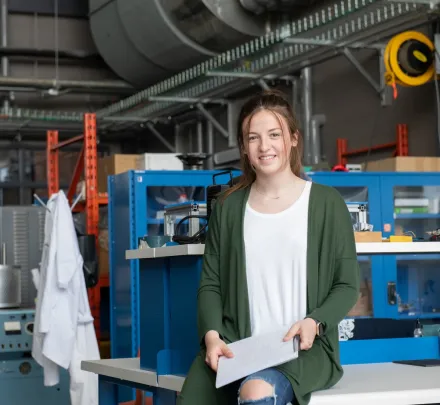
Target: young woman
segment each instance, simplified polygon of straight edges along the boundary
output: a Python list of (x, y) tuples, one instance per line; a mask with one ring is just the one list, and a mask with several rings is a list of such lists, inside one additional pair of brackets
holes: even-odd
[[(355, 304), (358, 297), (359, 272), (352, 225), (346, 204), (335, 189), (301, 179), (302, 142), (291, 107), (283, 95), (274, 91), (266, 91), (250, 99), (243, 107), (239, 118), (238, 139), (243, 165), (243, 175), (240, 183), (230, 189), (216, 203), (210, 220), (198, 298), (199, 331), (201, 350), (191, 367), (178, 400), (179, 405), (223, 405), (242, 404), (264, 405), (308, 404), (312, 392), (330, 387), (340, 380), (343, 373), (339, 360), (338, 324)], [(285, 341), (299, 335), (301, 350), (297, 359), (276, 367), (257, 372), (242, 380), (216, 390), (215, 381), (219, 356), (233, 357), (227, 344), (238, 340), (285, 327)]]

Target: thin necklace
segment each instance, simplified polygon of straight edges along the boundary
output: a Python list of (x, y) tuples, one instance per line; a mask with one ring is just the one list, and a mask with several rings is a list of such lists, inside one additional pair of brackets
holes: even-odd
[(256, 185), (255, 186), (255, 190), (262, 195), (268, 198), (273, 199), (275, 200), (280, 198), (280, 196), (276, 197), (272, 197), (267, 195), (267, 194), (264, 193), (259, 190), (258, 189)]

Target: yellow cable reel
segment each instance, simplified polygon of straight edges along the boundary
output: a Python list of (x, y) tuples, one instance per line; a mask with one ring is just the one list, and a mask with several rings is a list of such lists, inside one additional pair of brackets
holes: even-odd
[(428, 82), (436, 77), (435, 62), (435, 47), (432, 41), (428, 37), (421, 33), (416, 31), (408, 31), (397, 35), (389, 41), (384, 52), (385, 78), (386, 83), (394, 88), (396, 98), (396, 84), (404, 86), (419, 86)]

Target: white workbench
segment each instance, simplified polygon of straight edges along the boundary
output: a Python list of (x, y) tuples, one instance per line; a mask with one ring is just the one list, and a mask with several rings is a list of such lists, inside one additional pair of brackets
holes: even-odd
[[(340, 382), (331, 389), (314, 393), (310, 405), (411, 405), (434, 404), (440, 403), (440, 367), (419, 367), (402, 365), (391, 363), (382, 363), (380, 364), (354, 365), (344, 366), (344, 375)], [(158, 380), (156, 372), (141, 370), (139, 358), (130, 359), (114, 359), (82, 362), (82, 369), (99, 375), (113, 378), (119, 380), (122, 386), (126, 382), (133, 382), (143, 386), (146, 391), (153, 387), (157, 387), (178, 392), (181, 388), (185, 377), (173, 376), (160, 376)]]

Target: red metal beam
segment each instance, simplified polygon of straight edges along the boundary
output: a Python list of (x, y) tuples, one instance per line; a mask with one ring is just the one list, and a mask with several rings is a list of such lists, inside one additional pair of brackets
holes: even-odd
[(361, 148), (352, 150), (348, 150), (348, 143), (347, 139), (343, 138), (337, 138), (337, 164), (344, 166), (347, 164), (347, 158), (360, 155), (387, 149), (394, 149), (393, 156), (408, 156), (409, 152), (408, 147), (408, 129), (406, 124), (398, 124), (396, 132), (396, 141), (384, 144), (376, 145), (369, 147)]
[(47, 159), (47, 172), (48, 194), (48, 198), (50, 198), (52, 194), (58, 193), (59, 189), (59, 154), (58, 150), (53, 150), (53, 145), (56, 145), (58, 142), (58, 131), (52, 130), (47, 131), (47, 147), (46, 151)]
[(55, 144), (51, 146), (51, 150), (56, 150), (68, 145), (78, 142), (84, 139), (84, 135), (79, 135), (66, 140), (59, 143), (58, 142)]
[(377, 145), (375, 145), (370, 148), (366, 147), (367, 148), (361, 148), (353, 150), (348, 151), (343, 154), (344, 157), (350, 157), (368, 153), (369, 152), (383, 150), (387, 149), (394, 148), (397, 146), (396, 142), (395, 142), (390, 143)]
[[(86, 232), (90, 235), (95, 235), (97, 253), (99, 258), (99, 243), (98, 239), (99, 233), (98, 225), (99, 219), (99, 207), (97, 177), (97, 146), (96, 123), (96, 115), (88, 113), (84, 115), (84, 162), (86, 189)], [(98, 340), (100, 340), (100, 295), (101, 281), (99, 281), (96, 287), (89, 289), (88, 293), (91, 310), (94, 321), (95, 330)]]

